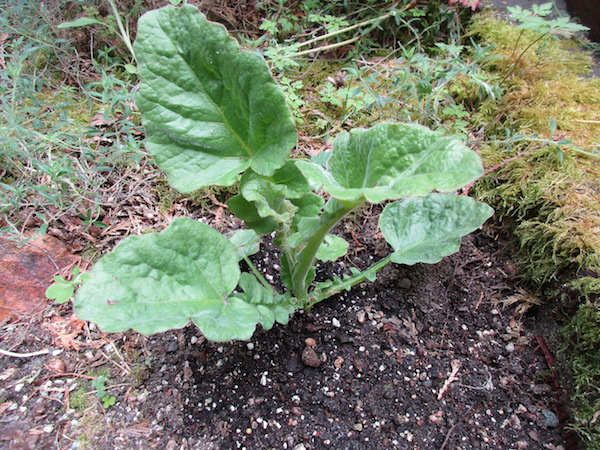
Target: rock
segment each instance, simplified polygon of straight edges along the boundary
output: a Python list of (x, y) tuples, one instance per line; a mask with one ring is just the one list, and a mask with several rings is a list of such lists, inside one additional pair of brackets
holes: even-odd
[(319, 357), (313, 347), (306, 346), (302, 353), (302, 360), (305, 365), (316, 368), (321, 367), (319, 366), (323, 363)]
[(46, 369), (53, 373), (58, 373), (60, 374), (65, 372), (66, 368), (65, 362), (62, 359), (58, 358), (53, 358), (45, 365)]
[(285, 366), (286, 371), (289, 372), (294, 373), (299, 371), (300, 369), (299, 361), (296, 355), (291, 355), (288, 360)]
[(310, 347), (315, 347), (317, 344), (316, 340), (313, 338), (306, 338), (305, 340), (305, 344)]
[(408, 278), (400, 278), (402, 279), (398, 280), (397, 285), (400, 289), (410, 289), (412, 286), (412, 281)]
[(170, 343), (166, 351), (169, 352), (175, 352), (177, 351), (179, 347), (177, 342), (175, 341), (174, 341)]
[(440, 423), (444, 420), (443, 419), (444, 412), (440, 410), (436, 412), (430, 415), (429, 415), (428, 419), (429, 417), (430, 422), (435, 423), (435, 424)]
[(366, 367), (366, 362), (365, 364), (364, 360), (358, 358), (354, 358), (353, 361), (353, 365), (355, 369), (359, 372), (364, 372)]
[(532, 430), (533, 431), (529, 431), (528, 434), (531, 439), (537, 442), (540, 442), (540, 438), (538, 433), (537, 432)]
[(541, 412), (544, 418), (545, 422), (548, 427), (555, 428), (559, 426), (559, 420), (556, 414), (550, 410), (548, 409), (542, 409)]
[(366, 319), (366, 312), (363, 310), (361, 310), (356, 313), (357, 321), (360, 323), (364, 323)]
[(532, 391), (536, 394), (540, 395), (541, 394), (548, 394), (553, 391), (551, 386), (547, 384), (541, 383), (542, 384), (537, 384), (533, 386)]

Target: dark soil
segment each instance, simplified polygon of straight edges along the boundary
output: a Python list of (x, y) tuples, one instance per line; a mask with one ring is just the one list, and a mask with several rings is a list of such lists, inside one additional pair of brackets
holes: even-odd
[[(541, 308), (514, 283), (515, 271), (502, 243), (479, 232), (464, 239), (461, 251), (438, 264), (386, 268), (375, 283), (367, 283), (316, 306), (310, 313), (297, 313), (287, 325), (257, 331), (250, 342), (216, 343), (206, 342), (194, 326), (148, 338), (133, 333), (106, 335), (72, 317), (69, 305), (49, 307), (38, 315), (2, 326), (2, 346), (18, 353), (49, 348), (49, 354), (24, 358), (0, 357), (0, 448), (197, 449), (360, 449), (389, 448), (412, 449), (500, 449), (577, 448), (563, 428), (566, 418), (559, 380), (549, 366), (556, 344), (546, 318), (539, 328)], [(366, 266), (384, 247), (371, 231), (372, 219), (349, 236), (354, 244), (342, 267)], [(116, 404), (104, 408), (90, 380), (105, 374), (108, 395), (115, 397)], [(264, 270), (271, 273), (276, 250), (269, 247), (260, 256)]]

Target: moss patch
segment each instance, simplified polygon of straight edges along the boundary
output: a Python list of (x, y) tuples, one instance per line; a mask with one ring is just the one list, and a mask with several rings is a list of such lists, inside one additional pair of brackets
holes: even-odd
[[(496, 208), (497, 215), (508, 224), (516, 250), (517, 262), (524, 279), (546, 299), (556, 299), (554, 306), (565, 314), (567, 324), (564, 330), (565, 344), (563, 355), (566, 364), (573, 369), (574, 383), (572, 389), (573, 427), (591, 448), (600, 447), (600, 419), (597, 413), (600, 409), (600, 277), (600, 157), (598, 150), (600, 139), (600, 79), (585, 77), (591, 64), (589, 56), (579, 51), (576, 43), (520, 30), (507, 22), (484, 15), (473, 24), (473, 32), (486, 44), (494, 44), (497, 58), (491, 59), (485, 69), (501, 76), (507, 93), (486, 115), (479, 113), (480, 120), (487, 125), (488, 133), (504, 136), (507, 125), (510, 133), (534, 136), (531, 140), (497, 141), (482, 147), (482, 155), (487, 166), (500, 165), (500, 169), (491, 173), (475, 186), (476, 195)], [(501, 162), (513, 158), (508, 165)]]

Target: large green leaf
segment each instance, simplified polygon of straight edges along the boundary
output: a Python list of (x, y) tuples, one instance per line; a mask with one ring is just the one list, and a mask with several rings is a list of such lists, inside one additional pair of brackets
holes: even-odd
[(81, 319), (94, 321), (103, 331), (112, 332), (124, 331), (131, 328), (144, 334), (150, 334), (185, 326), (191, 319), (208, 339), (222, 341), (237, 339), (249, 339), (258, 323), (270, 323), (269, 316), (265, 319), (259, 305), (250, 304), (244, 296), (231, 295), (240, 280), (240, 273), (236, 246), (225, 237), (208, 226), (186, 218), (178, 218), (162, 233), (129, 237), (119, 244), (114, 251), (100, 260), (90, 273), (90, 277), (77, 293), (74, 303), (75, 312)]
[(193, 316), (192, 320), (208, 339), (215, 341), (228, 341), (234, 339), (246, 340), (251, 338), (255, 330), (257, 324), (261, 324), (264, 330), (270, 330), (276, 322), (286, 325), (290, 316), (298, 307), (292, 303), (290, 295), (274, 294), (272, 290), (266, 288), (259, 283), (254, 276), (248, 273), (242, 273), (240, 279), (240, 286), (243, 291), (235, 294), (228, 299), (227, 303), (215, 303), (214, 308)]
[(380, 227), (384, 237), (394, 250), (390, 260), (397, 263), (411, 265), (417, 263), (437, 263), (444, 257), (454, 253), (459, 249), (462, 237), (480, 227), (493, 213), (493, 209), (484, 203), (478, 202), (469, 197), (435, 193), (422, 198), (412, 198), (386, 205), (380, 217)]
[(447, 137), (416, 124), (390, 123), (381, 123), (369, 129), (357, 129), (339, 134), (334, 141), (333, 152), (327, 163), (327, 168), (309, 161), (301, 160), (296, 163), (298, 167), (309, 180), (318, 185), (338, 200), (350, 202), (368, 201), (372, 203), (378, 203), (387, 200), (427, 194), (435, 190), (449, 192), (467, 184), (482, 175), (482, 166), (479, 156), (467, 147), (457, 138)]
[(172, 186), (182, 192), (187, 193), (208, 185), (232, 185), (239, 174), (249, 168), (262, 175), (270, 175), (285, 163), (297, 139), (291, 115), (282, 92), (273, 79), (265, 62), (258, 54), (240, 50), (238, 43), (230, 37), (223, 26), (210, 22), (193, 6), (187, 5), (177, 8), (170, 6), (147, 13), (140, 19), (135, 47), (141, 84), (141, 90), (137, 100), (146, 130), (146, 146), (166, 173)]

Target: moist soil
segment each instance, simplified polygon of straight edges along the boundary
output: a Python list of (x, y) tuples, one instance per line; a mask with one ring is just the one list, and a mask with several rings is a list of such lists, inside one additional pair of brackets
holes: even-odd
[[(317, 305), (309, 312), (296, 313), (286, 326), (276, 324), (271, 330), (258, 329), (250, 342), (208, 343), (194, 326), (145, 338), (137, 333), (107, 334), (73, 316), (70, 304), (48, 305), (42, 311), (4, 324), (1, 329), (2, 348), (21, 353), (48, 350), (46, 354), (23, 357), (0, 356), (0, 449), (54, 448), (135, 449), (384, 449), (543, 449), (577, 448), (577, 443), (565, 429), (568, 417), (553, 355), (559, 346), (555, 325), (538, 301), (521, 289), (506, 246), (490, 226), (464, 238), (460, 252), (435, 265), (387, 266), (374, 283), (365, 283)], [(352, 225), (336, 230), (352, 243), (345, 259), (319, 268), (318, 277), (325, 278), (353, 267), (364, 268), (387, 252), (386, 245), (376, 231), (376, 213), (371, 209), (355, 216)], [(255, 257), (255, 264), (277, 283), (277, 248), (267, 243)], [(221, 223), (230, 223), (220, 213), (213, 216)]]

